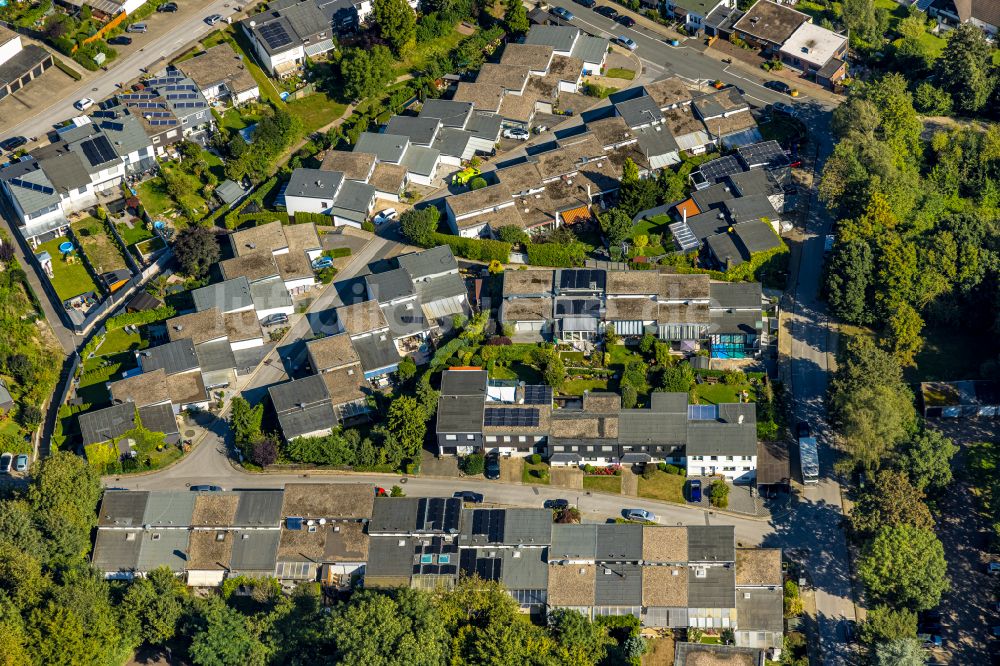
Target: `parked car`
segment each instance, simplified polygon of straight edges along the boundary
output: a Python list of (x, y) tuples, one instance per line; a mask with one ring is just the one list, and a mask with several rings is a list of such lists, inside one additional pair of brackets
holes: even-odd
[(13, 151), (27, 143), (27, 138), (23, 136), (12, 136), (0, 142), (0, 150), (7, 151)]
[(486, 456), (485, 462), (484, 473), (485, 478), (491, 480), (495, 480), (500, 478), (500, 470), (499, 455), (496, 453), (491, 453)]
[(3, 453), (0, 457), (0, 473), (5, 474), (10, 474), (12, 467), (13, 455), (10, 453)]
[(225, 490), (221, 486), (215, 485), (205, 484), (200, 485), (194, 485), (190, 486), (190, 490), (196, 492), (222, 492)]
[(262, 325), (269, 326), (288, 323), (288, 316), (283, 313), (276, 313), (263, 318)]
[(18, 472), (25, 472), (28, 467), (29, 457), (25, 454), (20, 454), (15, 458), (14, 465), (14, 470)]
[(564, 8), (560, 7), (553, 7), (549, 10), (551, 14), (565, 21), (572, 21), (575, 17), (570, 11)]
[[(924, 648), (929, 649), (940, 649), (943, 645), (943, 640), (941, 636), (936, 634), (918, 633), (917, 637), (922, 643)], [(1000, 627), (993, 627), (992, 631), (994, 636), (1000, 636)]]
[(626, 15), (620, 14), (613, 20), (627, 28), (632, 28), (636, 23), (634, 19)]
[(697, 503), (702, 501), (702, 488), (701, 481), (697, 479), (688, 480), (688, 502)]
[(630, 520), (650, 522), (656, 522), (657, 518), (652, 512), (644, 509), (632, 508), (634, 509), (626, 509), (624, 513), (626, 519)]
[(334, 266), (333, 265), (333, 258), (325, 256), (321, 256), (312, 262), (312, 268), (315, 270), (320, 270)]
[(771, 80), (766, 82), (762, 85), (767, 88), (776, 92), (787, 95), (792, 95), (792, 88), (786, 83), (782, 81)]
[(530, 133), (521, 128), (508, 128), (503, 131), (503, 136), (506, 138), (524, 141), (530, 138)]
[(395, 220), (399, 214), (395, 208), (387, 208), (376, 215), (373, 220), (375, 225), (380, 225)]
[(568, 508), (569, 504), (568, 500), (564, 499), (552, 499), (544, 501), (543, 505), (544, 508), (555, 510), (562, 510)]
[(108, 44), (115, 45), (119, 45), (126, 46), (131, 45), (133, 40), (129, 37), (124, 35), (121, 35), (108, 39)]
[(132, 33), (145, 33), (148, 31), (147, 24), (142, 22), (132, 24), (127, 27), (126, 31)]
[(84, 111), (94, 105), (94, 100), (90, 98), (83, 98), (74, 102), (74, 107), (80, 111)]
[(160, 5), (157, 7), (157, 11), (160, 12), (170, 13), (178, 11), (178, 5), (173, 2), (169, 2)]
[(617, 11), (613, 7), (602, 5), (595, 8), (594, 11), (599, 14), (607, 18), (614, 20), (619, 15)]
[(223, 20), (223, 16), (219, 14), (214, 14), (206, 17), (205, 21), (208, 25), (213, 26), (219, 22)]
[(588, 8), (593, 8), (596, 4), (596, 0), (574, 0), (576, 3)]
[(796, 437), (798, 438), (811, 437), (811, 429), (808, 423), (804, 421), (800, 421), (797, 425), (796, 430)]
[(476, 504), (482, 503), (484, 500), (483, 494), (468, 490), (454, 492), (453, 498), (461, 499), (464, 502)]
[(1000, 573), (1000, 562), (990, 562), (988, 565), (988, 573), (992, 575), (995, 574)]
[(792, 105), (780, 102), (775, 102), (771, 107), (773, 113), (795, 117), (797, 117), (797, 113), (795, 109)]
[(627, 49), (631, 51), (635, 51), (637, 47), (636, 42), (629, 38), (620, 34), (619, 36), (614, 37), (612, 41)]

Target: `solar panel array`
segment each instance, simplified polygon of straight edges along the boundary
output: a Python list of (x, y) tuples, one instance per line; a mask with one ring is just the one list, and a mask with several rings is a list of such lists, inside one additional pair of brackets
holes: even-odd
[(177, 84), (183, 81), (184, 77), (172, 76), (165, 76), (167, 77), (162, 77), (150, 79), (144, 82), (146, 85), (151, 87), (164, 85)]
[(414, 548), (414, 562), (412, 570), (412, 574), (435, 575), (455, 575), (458, 571), (459, 563), (459, 550), (457, 544), (445, 541), (439, 537), (432, 538), (429, 545), (417, 544)]
[(104, 136), (99, 136), (81, 144), (84, 153), (91, 165), (95, 165), (106, 163), (118, 159), (118, 155), (115, 152), (109, 140)]
[(491, 543), (502, 543), (503, 539), (506, 511), (501, 509), (497, 510), (493, 509), (474, 509), (473, 516), (472, 531), (473, 535), (481, 535), (487, 537), (487, 541)]
[(729, 155), (705, 163), (700, 167), (700, 171), (706, 180), (715, 183), (732, 174), (743, 172), (745, 169), (736, 157)]
[(597, 317), (600, 313), (601, 302), (595, 299), (576, 299), (562, 298), (556, 300), (556, 314), (564, 316), (567, 315), (573, 315)]
[(132, 104), (129, 105), (139, 109), (165, 109), (166, 105), (162, 103), (158, 103), (145, 101)]
[(46, 194), (54, 194), (54, 189), (50, 187), (17, 178), (12, 178), (9, 182), (14, 185), (29, 190)]
[(453, 498), (426, 498), (420, 500), (418, 506), (416, 530), (451, 532), (458, 531), (462, 500)]
[(101, 110), (102, 111), (97, 111), (92, 114), (93, 117), (98, 118), (110, 118), (112, 119), (117, 117), (117, 113), (113, 111)]
[(717, 420), (718, 416), (718, 405), (688, 405), (688, 420), (701, 421)]
[(461, 570), (468, 575), (476, 575), (483, 580), (500, 581), (502, 573), (502, 560), (498, 558), (478, 557), (478, 552), (474, 549), (467, 549), (462, 551), (461, 558)]
[(682, 251), (688, 251), (699, 247), (700, 243), (694, 233), (686, 222), (681, 221), (669, 225), (669, 229), (676, 243)]
[(539, 410), (535, 408), (522, 409), (509, 407), (496, 407), (485, 409), (484, 426), (503, 427), (539, 427)]
[(526, 385), (524, 388), (524, 404), (535, 405), (547, 405), (551, 406), (553, 398), (553, 392), (552, 387), (545, 385)]
[(152, 113), (144, 114), (150, 118), (173, 118), (173, 114), (163, 111), (158, 111)]
[(789, 165), (790, 161), (778, 142), (774, 140), (747, 145), (737, 149), (738, 153), (748, 166), (757, 165), (765, 165), (766, 168), (776, 168)]
[(162, 92), (178, 92), (189, 91), (196, 92), (195, 86), (188, 84), (183, 84), (181, 85), (167, 85), (162, 87)]
[(276, 49), (292, 43), (292, 41), (284, 27), (281, 23), (274, 22), (260, 27), (259, 33), (269, 48)]
[(151, 126), (169, 126), (178, 124), (178, 121), (175, 119), (169, 118), (171, 119), (152, 119), (148, 121)]
[(560, 288), (565, 289), (596, 289), (603, 290), (605, 285), (605, 271), (596, 269), (571, 269), (560, 271)]
[(151, 94), (145, 93), (132, 93), (119, 96), (121, 100), (126, 101), (132, 102), (148, 100), (152, 99), (156, 96)]
[(198, 101), (199, 102), (178, 102), (174, 104), (174, 108), (198, 108), (207, 107), (206, 103)]
[(102, 128), (120, 132), (124, 130), (124, 125), (118, 122), (104, 121), (101, 125)]

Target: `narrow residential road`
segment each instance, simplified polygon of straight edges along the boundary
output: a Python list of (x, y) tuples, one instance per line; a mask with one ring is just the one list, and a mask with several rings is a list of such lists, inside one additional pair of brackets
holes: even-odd
[[(115, 93), (119, 83), (127, 82), (141, 75), (144, 68), (154, 71), (165, 66), (172, 55), (186, 45), (217, 29), (203, 21), (208, 15), (217, 14), (227, 17), (234, 15), (238, 0), (180, 0), (179, 5), (179, 21), (169, 16), (158, 16), (156, 22), (151, 18), (146, 21), (150, 26), (150, 33), (131, 35), (140, 48), (122, 47), (124, 54), (112, 63), (108, 71), (85, 77), (81, 82), (73, 82), (29, 119), (10, 127), (0, 117), (0, 137), (18, 135), (42, 138), (59, 122), (79, 114), (72, 105), (76, 100), (86, 97), (99, 101)], [(171, 25), (164, 33), (156, 34), (156, 25), (160, 22)]]

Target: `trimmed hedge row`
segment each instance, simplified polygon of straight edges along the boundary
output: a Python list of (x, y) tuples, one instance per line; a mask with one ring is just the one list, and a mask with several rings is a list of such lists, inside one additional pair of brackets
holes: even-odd
[(512, 244), (495, 240), (466, 238), (453, 235), (434, 232), (432, 246), (441, 245), (447, 245), (451, 247), (453, 253), (457, 256), (472, 260), (487, 262), (495, 260), (504, 263), (508, 262)]
[(567, 268), (583, 265), (585, 260), (585, 247), (580, 243), (574, 242), (569, 244), (549, 243), (528, 243), (527, 248), (528, 261), (531, 265)]
[(330, 225), (333, 221), (331, 216), (322, 213), (302, 212), (296, 212), (291, 223), (296, 224), (313, 223), (319, 225)]
[(64, 73), (76, 81), (82, 80), (82, 75), (74, 69), (69, 66), (59, 58), (53, 56), (53, 62), (56, 67)]
[(126, 326), (131, 325), (143, 325), (167, 319), (176, 315), (176, 311), (174, 307), (169, 305), (164, 305), (152, 310), (147, 310), (135, 312), (128, 312), (110, 317), (105, 321), (105, 328), (107, 332), (122, 329)]
[(333, 259), (351, 256), (352, 252), (352, 249), (348, 247), (342, 248), (335, 248), (330, 250), (324, 251), (324, 255), (329, 257)]
[[(273, 176), (262, 183), (253, 194), (248, 197), (236, 208), (231, 210), (225, 215), (224, 224), (227, 229), (235, 229), (240, 226), (241, 218), (240, 212), (252, 202), (256, 203), (258, 206), (262, 206), (264, 199), (277, 184), (278, 180), (278, 176)], [(260, 215), (260, 213), (252, 214), (253, 215)]]

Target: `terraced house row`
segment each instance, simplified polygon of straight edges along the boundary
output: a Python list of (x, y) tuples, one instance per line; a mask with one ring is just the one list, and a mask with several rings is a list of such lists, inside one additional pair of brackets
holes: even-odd
[(195, 587), (214, 586), (235, 575), (273, 576), (286, 585), (315, 580), (332, 587), (347, 588), (358, 575), (369, 588), (410, 587), (424, 589), (451, 588), (463, 575), (501, 582), (526, 613), (543, 614), (554, 608), (571, 608), (589, 616), (634, 615), (647, 627), (733, 629), (737, 646), (768, 649), (776, 658), (783, 638), (782, 558), (780, 549), (737, 548), (733, 526), (668, 526), (633, 524), (554, 524), (551, 510), (467, 508), (456, 498), (376, 498), (371, 484), (287, 484), (284, 489), (225, 492), (106, 491), (101, 507), (92, 564), (108, 578), (131, 579), (164, 565)]

